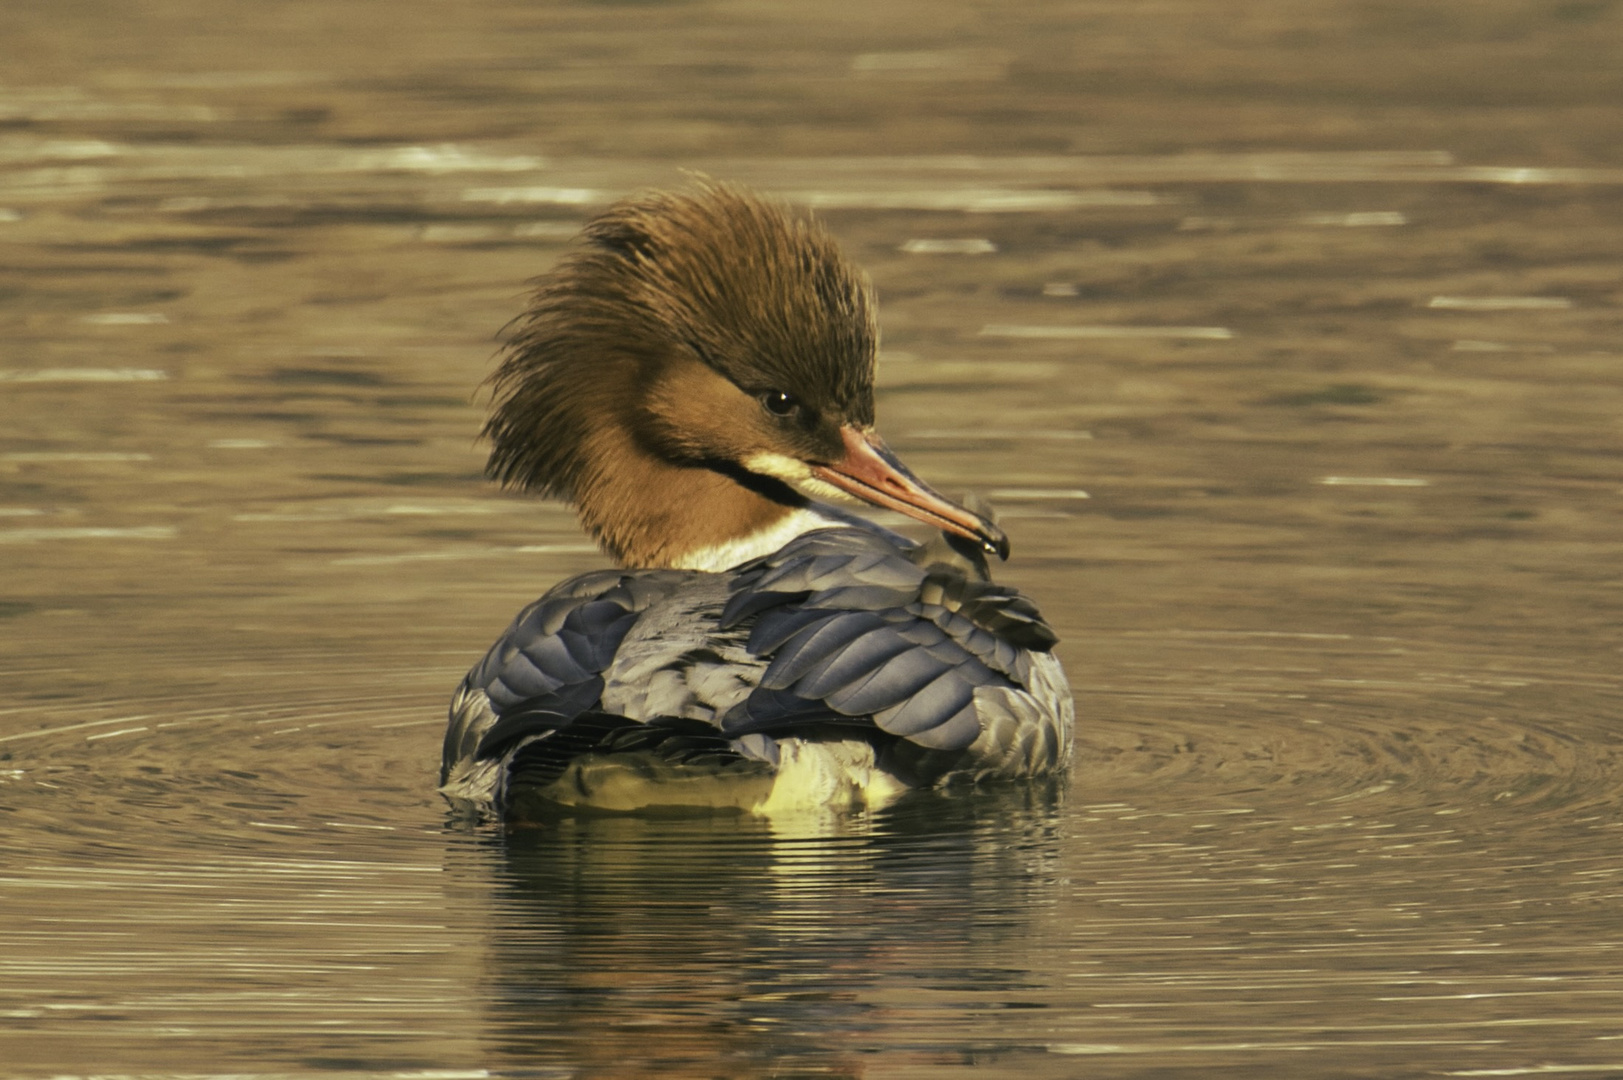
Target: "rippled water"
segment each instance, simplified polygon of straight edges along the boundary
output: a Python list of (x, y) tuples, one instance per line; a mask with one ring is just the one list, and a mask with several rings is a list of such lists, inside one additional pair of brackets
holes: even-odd
[[(1616, 108), (1623, 9), (1607, 2), (883, 5), (400, 3), (20, 3), (0, 9), (0, 328), (0, 1058), (8, 1075), (743, 1076), (1623, 1076), (1623, 817), (1619, 817), (1623, 481), (1623, 170)], [(743, 180), (817, 206), (882, 295), (881, 430), (923, 476), (999, 504), (1016, 549), (1004, 575), (1043, 602), (1078, 692), (1083, 752), (1068, 786), (912, 802), (854, 821), (588, 820), (506, 836), (452, 826), (432, 788), (447, 694), (519, 605), (562, 576), (602, 564), (564, 510), (498, 494), (480, 479), (478, 384), (524, 289), (593, 209), (640, 185), (681, 183), (680, 167)]]

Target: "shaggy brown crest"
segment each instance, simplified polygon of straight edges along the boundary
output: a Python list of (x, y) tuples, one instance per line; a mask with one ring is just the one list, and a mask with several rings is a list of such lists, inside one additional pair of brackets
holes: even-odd
[[(616, 521), (632, 464), (665, 475), (663, 490), (692, 497), (730, 496), (707, 511), (733, 517), (726, 529), (765, 524), (805, 500), (786, 486), (739, 484), (732, 447), (712, 429), (722, 417), (687, 417), (710, 424), (661, 424), (661, 409), (648, 393), (664, 387), (683, 400), (668, 403), (688, 413), (696, 406), (724, 407), (690, 364), (701, 364), (749, 396), (786, 390), (818, 421), (798, 441), (837, 457), (837, 425), (873, 423), (873, 362), (877, 338), (871, 287), (819, 224), (733, 187), (705, 185), (692, 193), (653, 192), (618, 203), (586, 226), (576, 248), (538, 282), (530, 308), (515, 324), (493, 382), (495, 402), (484, 432), (493, 444), (487, 473), (506, 484), (576, 502), (587, 527), (621, 560), (661, 563), (630, 521)], [(668, 497), (641, 503), (644, 515), (669, 517)], [(705, 538), (683, 535), (674, 546)]]
[(809, 495), (861, 501), (915, 517), (1006, 558), (1008, 539), (990, 518), (944, 498), (905, 468), (874, 430), (873, 384), (877, 334), (871, 289), (818, 223), (736, 188), (707, 183), (687, 194), (652, 193), (621, 202), (585, 226), (580, 243), (538, 285), (530, 309), (516, 324), (494, 381), (494, 409), (484, 431), (493, 443), (487, 471), (508, 485), (569, 499), (592, 535), (624, 565), (718, 570), (775, 550), (794, 536), (839, 520), (829, 508), (808, 507)]

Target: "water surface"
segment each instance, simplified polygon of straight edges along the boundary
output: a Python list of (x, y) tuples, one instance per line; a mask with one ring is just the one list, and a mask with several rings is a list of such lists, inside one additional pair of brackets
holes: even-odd
[[(174, 4), (24, 3), (0, 11), (9, 59), (0, 105), (0, 1052), (10, 1075), (1031, 1077), (1623, 1075), (1623, 818), (1619, 814), (1623, 169), (1617, 115), (1623, 10), (1607, 3), (922, 5), (580, 4)], [(946, 800), (928, 794), (855, 821), (583, 820), (508, 835), (453, 825), (432, 789), (448, 692), (520, 605), (563, 576), (603, 564), (564, 509), (498, 493), (482, 480), (477, 387), (524, 290), (592, 211), (638, 186), (681, 184), (683, 167), (741, 180), (817, 207), (881, 293), (880, 428), (917, 471), (948, 491), (974, 488), (1000, 507), (1016, 551), (1003, 576), (1039, 598), (1079, 694), (1081, 754), (1067, 785)]]

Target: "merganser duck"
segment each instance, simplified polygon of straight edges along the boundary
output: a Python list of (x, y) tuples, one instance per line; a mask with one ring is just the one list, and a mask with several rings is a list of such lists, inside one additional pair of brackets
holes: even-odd
[[(818, 222), (735, 187), (706, 182), (690, 193), (651, 193), (621, 201), (587, 224), (575, 249), (541, 280), (494, 376), (488, 474), (506, 485), (571, 501), (582, 523), (620, 567), (568, 579), (523, 610), (453, 696), (439, 788), (457, 809), (514, 822), (581, 810), (732, 809), (766, 815), (812, 808), (839, 812), (884, 806), (908, 789), (1055, 774), (1072, 756), (1073, 701), (1048, 627), (1028, 598), (990, 581), (985, 555), (1008, 556), (1008, 540), (987, 512), (949, 501), (913, 475), (874, 432), (873, 384), (878, 335), (871, 287)], [(922, 546), (822, 500), (852, 497), (935, 525), (942, 538)]]

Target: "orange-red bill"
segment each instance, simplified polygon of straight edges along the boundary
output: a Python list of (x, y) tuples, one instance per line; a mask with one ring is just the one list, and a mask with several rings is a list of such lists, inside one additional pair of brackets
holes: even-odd
[(873, 432), (864, 432), (853, 426), (845, 426), (841, 430), (846, 455), (834, 465), (813, 465), (813, 475), (864, 501), (903, 513), (940, 529), (975, 540), (989, 553), (1005, 560), (1010, 552), (1006, 534), (991, 521), (943, 497), (913, 475)]

